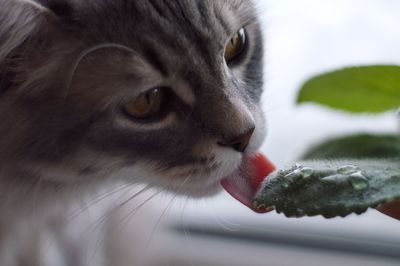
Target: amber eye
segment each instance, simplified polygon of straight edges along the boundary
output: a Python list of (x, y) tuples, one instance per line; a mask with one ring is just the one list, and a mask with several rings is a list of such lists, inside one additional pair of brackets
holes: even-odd
[(154, 88), (140, 95), (132, 101), (127, 103), (124, 107), (126, 113), (134, 118), (141, 119), (148, 119), (160, 114), (161, 109), (163, 103), (165, 99), (165, 91), (161, 88)]
[(237, 31), (231, 39), (230, 39), (225, 48), (225, 59), (228, 63), (236, 59), (243, 51), (245, 47), (246, 41), (246, 33), (243, 27), (238, 32)]

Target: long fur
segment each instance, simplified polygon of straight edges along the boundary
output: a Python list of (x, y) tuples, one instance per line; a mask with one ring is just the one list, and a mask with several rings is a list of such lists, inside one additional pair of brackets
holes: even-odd
[[(169, 1), (155, 0), (138, 1), (134, 0), (0, 0), (0, 195), (6, 195), (0, 205), (0, 227), (9, 228), (7, 236), (0, 240), (0, 264), (13, 266), (1, 246), (14, 238), (13, 245), (31, 250), (36, 240), (24, 244), (24, 237), (41, 238), (40, 234), (33, 236), (26, 232), (52, 228), (49, 224), (62, 224), (71, 204), (111, 183), (143, 183), (156, 188), (195, 197), (211, 195), (220, 190), (219, 181), (239, 168), (243, 157), (254, 152), (260, 147), (266, 129), (260, 105), (262, 89), (262, 38), (254, 6), (249, 0), (173, 0)], [(167, 113), (147, 122), (129, 116), (122, 108), (153, 87), (166, 90), (168, 103), (163, 110)], [(246, 27), (248, 44), (236, 63), (226, 63), (223, 56), (226, 44), (241, 27)], [(232, 143), (245, 133), (255, 129), (247, 150), (239, 151), (232, 146), (220, 143)]]

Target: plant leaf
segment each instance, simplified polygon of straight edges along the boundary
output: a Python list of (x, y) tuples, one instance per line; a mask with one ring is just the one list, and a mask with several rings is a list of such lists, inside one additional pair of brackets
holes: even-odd
[(289, 217), (296, 217), (321, 215), (327, 218), (338, 216), (344, 217), (351, 213), (361, 214), (371, 207), (376, 207), (381, 204), (391, 202), (400, 199), (400, 167), (399, 160), (393, 159), (374, 159), (376, 160), (314, 161), (308, 161), (301, 165), (297, 165), (287, 170), (283, 170), (267, 178), (263, 183), (253, 202), (255, 208), (268, 208), (273, 207), (278, 212), (282, 212)]
[(300, 103), (312, 102), (328, 106), (332, 108), (338, 109), (350, 112), (357, 112), (378, 113), (383, 112), (400, 107), (400, 66), (382, 65), (375, 66), (352, 67), (320, 75), (308, 80), (302, 87), (298, 96), (297, 102)]
[(331, 139), (309, 149), (301, 159), (304, 160), (338, 159), (349, 158), (383, 158), (400, 157), (400, 134), (383, 134), (379, 135), (367, 134), (359, 134), (353, 135)]
[(379, 135), (359, 134), (330, 140), (309, 150), (303, 158), (304, 162), (287, 169), (278, 172), (265, 179), (253, 202), (256, 208), (272, 207), (290, 217), (323, 215), (328, 218), (338, 216), (345, 216), (353, 212), (360, 214), (371, 207), (376, 207), (380, 204), (400, 199), (400, 135), (391, 134)]

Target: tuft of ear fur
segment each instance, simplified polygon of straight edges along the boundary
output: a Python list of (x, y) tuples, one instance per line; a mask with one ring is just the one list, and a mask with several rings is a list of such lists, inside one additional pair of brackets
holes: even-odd
[(15, 63), (19, 60), (18, 51), (25, 44), (27, 44), (38, 37), (43, 29), (48, 29), (49, 23), (52, 19), (53, 21), (57, 15), (50, 9), (40, 3), (33, 0), (1, 0), (0, 3), (0, 93), (3, 92), (12, 86), (14, 74), (13, 69)]
[[(67, 1), (63, 0), (36, 0), (40, 5), (48, 10), (48, 11), (61, 18), (69, 17), (72, 13), (72, 8), (71, 4)], [(27, 1), (31, 1), (33, 0), (29, 0)]]
[(0, 2), (0, 65), (5, 59), (15, 48), (20, 46), (37, 28), (39, 23), (38, 19), (39, 13), (44, 11), (41, 7), (28, 0), (27, 1), (23, 0), (19, 1), (15, 0), (4, 0)]
[(21, 2), (19, 3), (29, 5), (33, 8), (37, 9), (38, 11), (47, 12), (51, 13), (51, 10), (39, 3), (33, 0), (16, 0), (13, 2)]

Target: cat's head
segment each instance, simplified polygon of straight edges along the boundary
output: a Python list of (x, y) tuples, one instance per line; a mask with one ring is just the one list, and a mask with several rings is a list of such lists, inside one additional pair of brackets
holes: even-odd
[[(3, 74), (0, 102), (0, 130), (4, 133), (0, 145), (7, 163), (23, 165), (50, 180), (74, 184), (93, 179), (120, 176), (128, 180), (143, 182), (170, 190), (193, 195), (211, 194), (218, 190), (220, 179), (238, 169), (244, 157), (258, 150), (264, 135), (265, 127), (260, 104), (262, 89), (262, 38), (254, 7), (249, 0), (148, 0), (144, 1), (126, 0), (103, 0), (89, 1), (67, 0), (8, 0), (1, 3), (0, 38), (14, 35), (14, 40), (0, 46), (0, 67)], [(5, 15), (4, 6), (13, 11)]]

